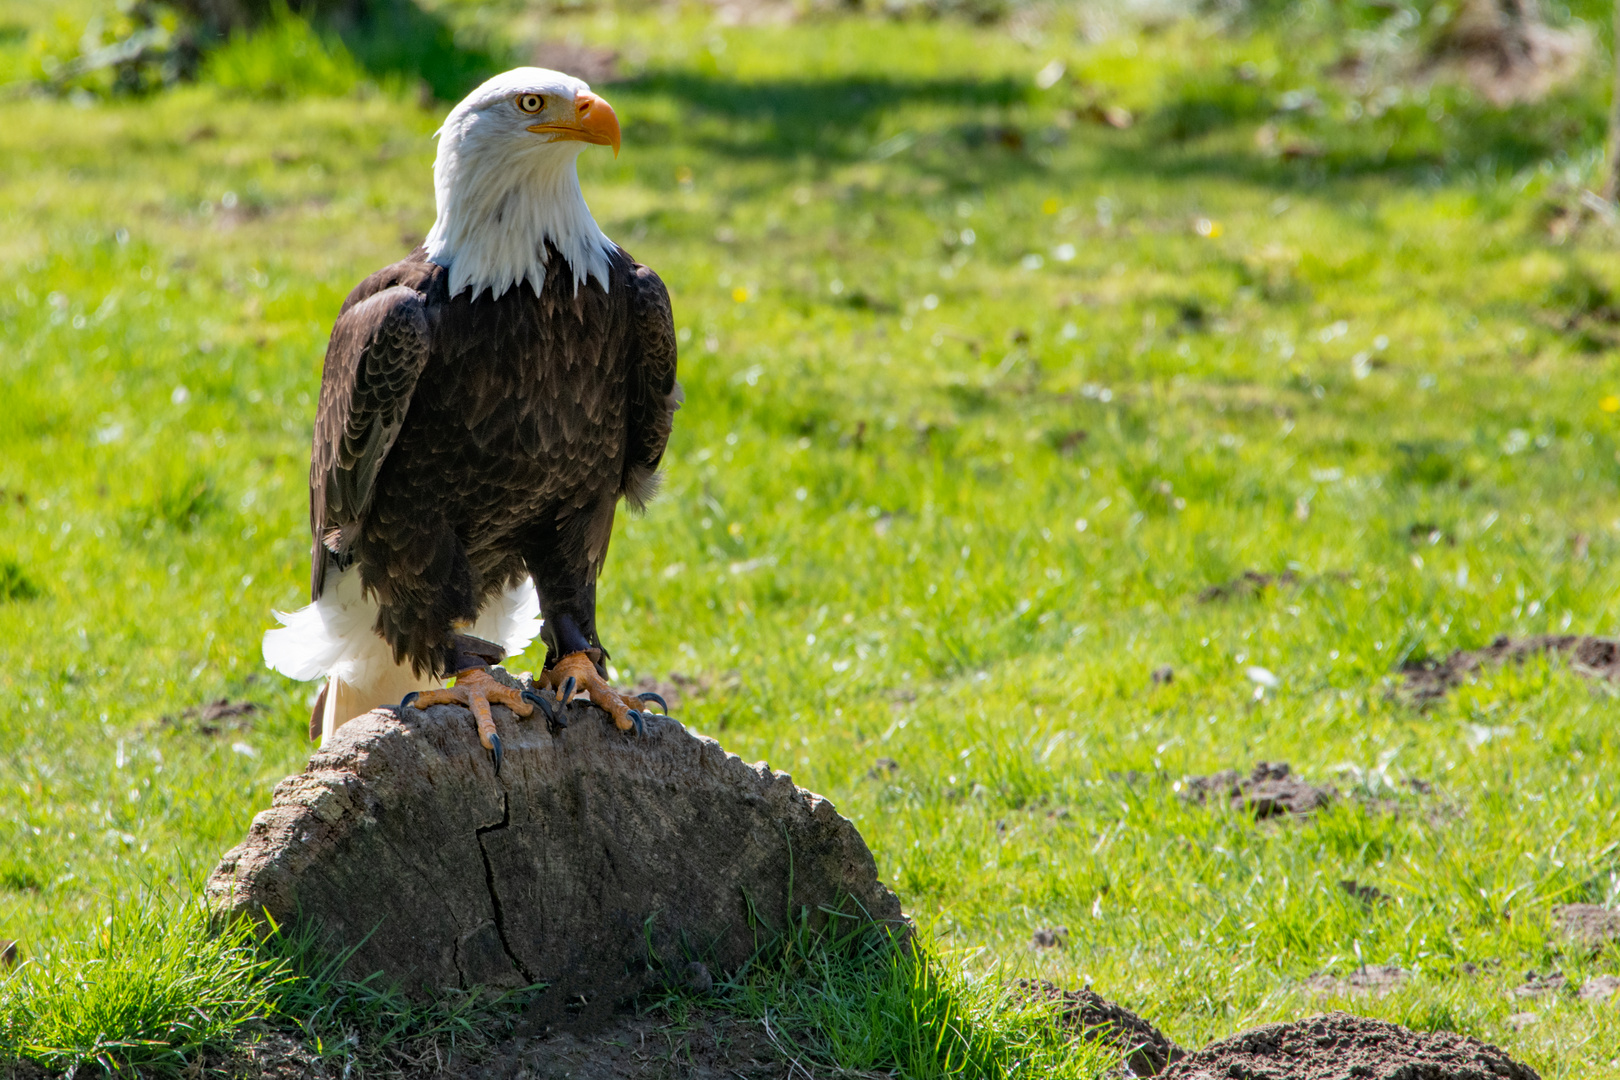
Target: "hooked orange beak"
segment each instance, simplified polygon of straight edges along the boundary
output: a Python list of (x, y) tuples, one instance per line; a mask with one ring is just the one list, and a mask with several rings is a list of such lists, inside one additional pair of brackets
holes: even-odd
[(551, 134), (558, 140), (574, 140), (596, 145), (610, 146), (617, 158), (620, 147), (620, 129), (614, 110), (605, 100), (586, 90), (575, 97), (576, 116), (573, 121), (537, 124), (527, 127), (529, 132)]

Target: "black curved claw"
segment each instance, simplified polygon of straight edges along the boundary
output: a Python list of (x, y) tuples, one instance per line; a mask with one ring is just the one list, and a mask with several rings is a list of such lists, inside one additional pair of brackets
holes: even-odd
[(657, 693), (648, 691), (637, 694), (637, 699), (644, 702), (649, 701), (656, 702), (664, 714), (668, 715), (669, 707), (665, 700)]
[(500, 737), (496, 734), (491, 734), (490, 738), (492, 743), (491, 752), (495, 775), (498, 777), (500, 773), (503, 756), (503, 749)]
[(642, 713), (636, 710), (628, 710), (627, 714), (634, 724), (634, 730), (638, 736), (643, 736), (645, 732), (643, 717)]
[(414, 702), (420, 695), (421, 691), (411, 691), (404, 696), (396, 707), (396, 713), (412, 706)]
[(554, 735), (559, 730), (568, 726), (568, 721), (566, 708), (561, 707), (555, 702), (545, 696), (530, 690), (523, 690), (521, 694), (522, 699), (532, 705), (538, 707), (545, 716), (549, 727)]
[(569, 676), (565, 680), (558, 693), (558, 702), (565, 706), (572, 700), (576, 691), (576, 681), (573, 676)]

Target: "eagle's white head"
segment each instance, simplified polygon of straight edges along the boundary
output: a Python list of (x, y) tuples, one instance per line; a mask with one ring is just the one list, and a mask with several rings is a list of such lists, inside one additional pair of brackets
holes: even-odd
[(621, 134), (613, 109), (578, 78), (547, 69), (523, 66), (494, 77), (477, 88), (450, 112), (438, 133), (439, 144), (434, 169), (437, 217), (425, 243), (427, 258), (449, 269), (452, 297), (471, 287), (475, 299), (487, 288), (495, 298), (526, 279), (538, 294), (546, 278), (548, 241), (567, 261), (577, 289), (591, 276), (608, 288), (610, 241), (596, 224), (582, 196), (575, 160), (586, 145), (606, 145), (618, 152)]

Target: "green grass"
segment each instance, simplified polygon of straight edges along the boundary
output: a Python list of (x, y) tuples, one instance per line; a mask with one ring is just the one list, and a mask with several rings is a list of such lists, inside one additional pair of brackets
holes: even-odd
[[(1607, 90), (1602, 64), (1543, 104), (1495, 112), (1455, 86), (1354, 88), (1322, 74), (1340, 48), (1322, 12), (1219, 26), (1189, 18), (1088, 43), (1059, 18), (1036, 31), (827, 18), (795, 26), (720, 27), (698, 10), (527, 15), (450, 6), (492, 54), (570, 32), (621, 49), (630, 79), (604, 90), (624, 122), (624, 155), (582, 158), (585, 192), (605, 229), (660, 272), (674, 296), (687, 396), (667, 461), (666, 493), (643, 520), (621, 519), (601, 594), (602, 627), (622, 678), (679, 672), (708, 681), (678, 716), (741, 754), (788, 769), (857, 822), (934, 952), (978, 973), (1092, 983), (1190, 1045), (1332, 1004), (1302, 994), (1304, 977), (1387, 961), (1417, 972), (1397, 993), (1353, 1007), (1422, 1028), (1449, 1027), (1499, 1043), (1552, 1078), (1610, 1075), (1620, 1027), (1571, 995), (1531, 1005), (1544, 1019), (1518, 1031), (1506, 991), (1530, 969), (1581, 978), (1620, 970), (1614, 953), (1570, 950), (1549, 927), (1552, 906), (1620, 894), (1614, 694), (1543, 660), (1495, 672), (1423, 712), (1391, 693), (1401, 663), (1519, 633), (1612, 631), (1620, 544), (1620, 375), (1613, 348), (1620, 255), (1600, 224), (1562, 239), (1557, 216), (1596, 175)], [(22, 940), (35, 995), (76, 984), (111, 904), (211, 865), (304, 757), (308, 691), (262, 669), (258, 637), (305, 590), (307, 446), (325, 334), (346, 290), (424, 235), (432, 216), (430, 135), (442, 114), (374, 64), (362, 80), (334, 44), (320, 44), (343, 93), (274, 81), (292, 38), (217, 54), (212, 83), (143, 98), (8, 100), (0, 133), (0, 394), (0, 747), (0, 935)], [(1272, 759), (1358, 795), (1305, 822), (1263, 823), (1182, 803), (1173, 780)], [(1198, 592), (1248, 570), (1297, 572), (1299, 584), (1208, 604)], [(181, 712), (221, 696), (261, 705), (240, 727), (206, 735)], [(62, 1023), (22, 1041), (86, 1048), (89, 1028)], [(9, 35), (0, 59), (21, 73), (41, 38)], [(228, 987), (241, 972), (227, 949), (194, 960)], [(1067, 949), (1031, 952), (1032, 930), (1066, 925)], [(1093, 104), (1130, 109), (1127, 131), (1088, 120)], [(1391, 896), (1367, 907), (1338, 888), (1346, 877)], [(1044, 91), (1033, 75), (1056, 58), (1067, 74)], [(1391, 786), (1406, 777), (1436, 784), (1426, 799)], [(951, 974), (948, 997), (970, 1003), (974, 984)], [(1280, 680), (1262, 693), (1245, 671), (1257, 665)]]
[[(1020, 998), (998, 980), (978, 978), (955, 956), (941, 956), (920, 948), (900, 949), (887, 934), (833, 926), (820, 935), (790, 934), (763, 948), (746, 969), (720, 985), (707, 1003), (764, 1026), (785, 1055), (835, 1074), (844, 1069), (868, 1076), (879, 1070), (909, 1077), (1036, 1077), (1064, 1080), (1098, 1077), (1119, 1069), (1121, 1051), (1100, 1043), (1077, 1041), (1072, 1030), (1063, 1030), (1051, 1009)], [(677, 1030), (688, 1019), (694, 1003), (688, 994), (649, 1001)]]
[(289, 976), (284, 967), (262, 953), (245, 923), (217, 937), (210, 932), (208, 912), (195, 901), (159, 903), (149, 896), (132, 904), (114, 902), (93, 937), (69, 944), (23, 965), (0, 985), (0, 1054), (33, 1060), (53, 1070), (70, 1070), (89, 1064), (111, 1071), (120, 1067), (174, 1072), (205, 1047), (225, 1047), (241, 1036), (245, 1027), (268, 1015), (279, 984)]

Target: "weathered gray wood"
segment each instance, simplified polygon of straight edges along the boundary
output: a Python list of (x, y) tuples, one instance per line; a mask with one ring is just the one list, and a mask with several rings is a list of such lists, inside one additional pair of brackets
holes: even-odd
[(597, 1014), (649, 984), (649, 944), (659, 963), (679, 969), (695, 958), (721, 971), (734, 970), (777, 930), (806, 910), (818, 925), (833, 906), (904, 926), (898, 899), (878, 880), (874, 860), (856, 829), (827, 800), (795, 786), (788, 774), (749, 764), (669, 719), (649, 718), (644, 736), (622, 734), (595, 708), (576, 703), (569, 728), (553, 738), (540, 716), (520, 721), (501, 706), (493, 710), (506, 756), (498, 779), (467, 713), (452, 706), (369, 714), (346, 724), (301, 773), (276, 786), (272, 807), (255, 817), (245, 842), (228, 852), (207, 883), (208, 896), (220, 910), (288, 924), (301, 919), (318, 928), (330, 949), (357, 947), (346, 970), (356, 978), (380, 971), (414, 994), (478, 985), (512, 987), (544, 981), (556, 1017), (580, 1008)]

